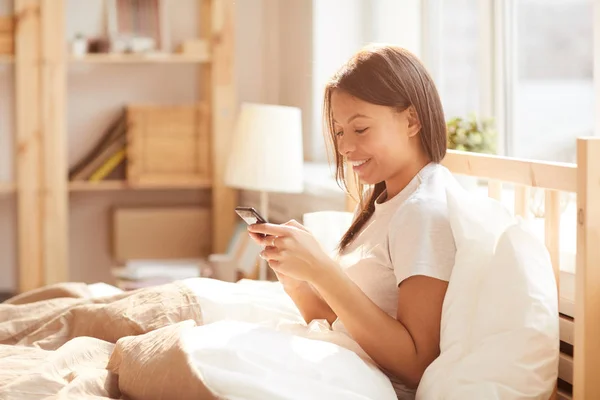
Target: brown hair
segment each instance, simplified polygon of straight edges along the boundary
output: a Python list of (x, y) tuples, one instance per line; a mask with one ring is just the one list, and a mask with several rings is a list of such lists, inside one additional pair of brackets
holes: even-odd
[[(424, 66), (415, 55), (402, 48), (393, 46), (371, 45), (361, 50), (339, 69), (326, 86), (324, 100), (324, 116), (330, 144), (332, 144), (336, 162), (336, 180), (348, 192), (344, 169), (344, 157), (339, 154), (335, 134), (331, 104), (332, 93), (336, 90), (341, 90), (354, 97), (373, 104), (391, 107), (401, 112), (413, 105), (421, 124), (420, 139), (423, 150), (430, 161), (438, 163), (445, 157), (447, 145), (446, 127), (442, 105), (435, 84)], [(366, 202), (364, 198), (364, 185), (358, 184), (360, 196), (358, 212), (352, 224), (340, 241), (339, 251), (343, 250), (352, 240), (357, 231), (358, 233), (374, 212), (376, 199), (385, 189), (385, 182), (378, 182), (371, 190)]]

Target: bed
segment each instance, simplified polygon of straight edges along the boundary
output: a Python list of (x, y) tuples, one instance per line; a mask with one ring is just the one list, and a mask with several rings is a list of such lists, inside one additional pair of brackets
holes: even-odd
[[(24, 293), (0, 306), (0, 399), (35, 399), (47, 396), (142, 399), (185, 398), (206, 399), (242, 398), (247, 399), (394, 399), (395, 395), (389, 381), (354, 341), (333, 331), (322, 320), (306, 325), (290, 300), (276, 283), (252, 281), (229, 283), (201, 277), (137, 291), (123, 292), (108, 285), (60, 284)], [(560, 294), (560, 359), (557, 373), (558, 379), (552, 398), (600, 399), (600, 380), (596, 378), (600, 362), (600, 138), (577, 140), (578, 164), (558, 164), (450, 151), (443, 162), (454, 174), (476, 177), (487, 181), (487, 196), (499, 198), (505, 187), (514, 185), (514, 213), (521, 215), (527, 214), (528, 187), (545, 190), (544, 239)], [(577, 197), (577, 234), (575, 282), (562, 279), (560, 260), (560, 192), (574, 193)], [(352, 199), (348, 198), (345, 208), (354, 209)], [(340, 217), (340, 223), (347, 224), (348, 220)]]

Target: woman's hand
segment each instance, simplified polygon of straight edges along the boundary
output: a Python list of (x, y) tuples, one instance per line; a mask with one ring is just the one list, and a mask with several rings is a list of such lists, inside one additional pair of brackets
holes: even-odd
[[(282, 285), (287, 292), (291, 291), (295, 291), (308, 284), (306, 282), (301, 280), (295, 279), (279, 271), (274, 269), (274, 272), (278, 280)], [(264, 245), (264, 235), (250, 232), (251, 238), (260, 245)], [(306, 230), (306, 228), (294, 220), (292, 220), (283, 225), (295, 226), (300, 229)], [(269, 246), (265, 246), (265, 250), (276, 250), (270, 246)]]
[[(252, 237), (255, 241), (266, 248), (261, 253), (261, 257), (267, 260), (272, 269), (278, 274), (300, 281), (313, 282), (317, 279), (324, 269), (332, 265), (330, 257), (326, 254), (319, 243), (307, 229), (296, 221), (291, 221), (283, 225), (269, 224), (255, 224), (248, 227)], [(261, 234), (268, 235), (263, 238)]]

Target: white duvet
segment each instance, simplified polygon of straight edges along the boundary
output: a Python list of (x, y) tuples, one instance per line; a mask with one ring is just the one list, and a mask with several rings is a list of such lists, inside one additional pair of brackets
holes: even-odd
[[(379, 370), (357, 344), (342, 332), (333, 332), (325, 321), (315, 321), (307, 326), (291, 299), (283, 291), (279, 283), (244, 280), (237, 283), (230, 283), (204, 278), (195, 278), (182, 281), (198, 296), (203, 316), (203, 325), (187, 329), (182, 339), (190, 360), (202, 376), (207, 387), (224, 399), (266, 400), (291, 399), (395, 400), (396, 396), (388, 377)], [(98, 297), (115, 288), (105, 285), (94, 286)]]

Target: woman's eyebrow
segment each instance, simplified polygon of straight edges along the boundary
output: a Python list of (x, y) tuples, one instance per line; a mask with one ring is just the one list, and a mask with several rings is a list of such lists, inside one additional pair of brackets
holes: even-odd
[[(372, 118), (368, 116), (363, 114), (362, 114), (357, 113), (353, 115), (348, 119), (347, 123), (349, 123), (355, 119), (358, 118)], [(333, 121), (333, 122), (338, 123), (334, 118)]]

